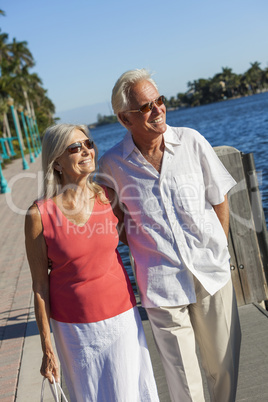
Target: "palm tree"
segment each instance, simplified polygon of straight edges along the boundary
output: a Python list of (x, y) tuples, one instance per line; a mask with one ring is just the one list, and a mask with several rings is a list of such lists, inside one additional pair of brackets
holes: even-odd
[(7, 45), (8, 35), (9, 34), (4, 33), (0, 33), (0, 65), (1, 67), (4, 60), (9, 58), (9, 54)]
[(256, 61), (257, 62), (251, 63), (251, 67), (246, 71), (245, 76), (250, 86), (253, 93), (256, 93), (261, 87), (262, 71), (260, 67), (260, 63)]
[(223, 89), (224, 96), (228, 97), (232, 97), (233, 96), (232, 79), (234, 74), (233, 73), (231, 68), (227, 67), (222, 67), (222, 71), (220, 74), (220, 82), (224, 83), (224, 85), (222, 85)]
[[(0, 116), (4, 116), (2, 115), (7, 112), (8, 108), (8, 107), (5, 101), (6, 96), (7, 95), (3, 93), (3, 87), (4, 89), (7, 85), (5, 73), (8, 68), (9, 62), (10, 62), (10, 58), (7, 45), (8, 38), (8, 34), (0, 32), (0, 37)], [(0, 14), (2, 14), (1, 11), (3, 10), (0, 10)]]
[[(34, 109), (39, 109), (36, 113), (37, 119), (40, 117), (42, 121), (46, 126), (54, 123), (53, 115), (55, 112), (55, 107), (51, 100), (46, 96), (46, 91), (42, 86), (43, 84), (41, 79), (36, 73), (30, 74), (29, 71), (35, 64), (32, 54), (29, 49), (26, 41), (19, 42), (14, 38), (11, 43), (7, 43), (8, 35), (3, 33), (0, 37), (0, 63), (1, 67), (0, 86), (0, 109), (1, 114), (1, 104), (5, 105), (5, 100), (9, 95), (14, 99), (16, 104), (26, 104), (29, 114), (31, 110), (29, 99), (32, 101)], [(45, 127), (41, 125), (40, 130), (43, 131)]]
[[(8, 113), (9, 109), (7, 102), (8, 95), (15, 99), (15, 105), (24, 104), (28, 100), (27, 91), (30, 91), (32, 97), (37, 98), (39, 103), (42, 103), (42, 100), (45, 96), (45, 91), (42, 87), (42, 82), (36, 74), (29, 74), (29, 69), (33, 67), (35, 63), (32, 54), (29, 49), (26, 41), (19, 42), (14, 38), (10, 44), (8, 41), (8, 34), (0, 31), (0, 120), (4, 121), (4, 116)], [(55, 108), (50, 105), (48, 113), (50, 121)], [(5, 15), (4, 11), (0, 9), (0, 15)]]
[(263, 88), (266, 89), (268, 88), (268, 67), (266, 67), (262, 72), (261, 79), (261, 83)]
[(20, 74), (23, 68), (28, 68), (26, 69), (33, 67), (35, 64), (33, 57), (29, 49), (28, 48), (28, 43), (25, 41), (19, 42), (18, 43), (14, 37), (13, 40), (10, 44), (7, 45), (8, 50), (10, 53), (12, 60), (12, 65), (10, 66), (13, 74)]

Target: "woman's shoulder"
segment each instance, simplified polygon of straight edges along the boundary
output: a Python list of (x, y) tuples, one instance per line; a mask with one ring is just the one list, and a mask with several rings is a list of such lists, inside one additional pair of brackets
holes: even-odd
[(25, 218), (25, 231), (26, 235), (30, 235), (31, 234), (35, 237), (42, 232), (42, 221), (40, 211), (35, 201), (28, 209)]
[(36, 203), (37, 202), (33, 202), (33, 203), (28, 209), (26, 214), (26, 218), (28, 216), (35, 216), (39, 214), (40, 215), (38, 207)]
[(41, 197), (37, 199), (33, 202), (33, 205), (41, 206), (51, 202), (51, 199), (49, 198)]
[(47, 208), (48, 203), (49, 205), (51, 204), (51, 200), (50, 199), (40, 198), (38, 199), (36, 199), (28, 209), (26, 215), (27, 216), (31, 217), (33, 219), (41, 219), (41, 217)]

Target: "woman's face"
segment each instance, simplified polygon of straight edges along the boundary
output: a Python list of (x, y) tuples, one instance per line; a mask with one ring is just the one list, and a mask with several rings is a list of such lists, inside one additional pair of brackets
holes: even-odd
[(66, 183), (73, 182), (77, 178), (79, 178), (83, 176), (87, 176), (95, 170), (95, 152), (94, 148), (88, 149), (83, 141), (88, 140), (88, 138), (81, 130), (75, 129), (72, 134), (68, 143), (67, 146), (68, 147), (73, 144), (78, 143), (82, 143), (82, 147), (81, 147), (79, 152), (71, 153), (66, 149), (62, 155), (57, 159), (55, 165), (55, 169), (62, 172), (61, 176), (65, 184)]

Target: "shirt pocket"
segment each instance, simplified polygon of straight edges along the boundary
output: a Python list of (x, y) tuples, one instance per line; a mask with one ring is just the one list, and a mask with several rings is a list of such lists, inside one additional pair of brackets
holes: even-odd
[(187, 212), (193, 215), (203, 215), (205, 211), (205, 188), (202, 174), (198, 173), (190, 173), (188, 174), (182, 174), (174, 176), (175, 188), (175, 195), (177, 198), (178, 205), (183, 208)]

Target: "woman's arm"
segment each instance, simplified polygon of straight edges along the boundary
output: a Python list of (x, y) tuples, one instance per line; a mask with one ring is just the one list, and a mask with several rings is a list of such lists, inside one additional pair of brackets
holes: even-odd
[(34, 296), (35, 315), (41, 339), (41, 343), (43, 352), (43, 357), (40, 372), (45, 377), (52, 383), (52, 373), (54, 376), (56, 381), (59, 381), (59, 369), (56, 357), (54, 353), (51, 341), (49, 320), (50, 316), (49, 295), (48, 261), (46, 244), (43, 235), (43, 230), (41, 218), (39, 211), (36, 205), (29, 208), (25, 221), (25, 235), (26, 251), (32, 277), (32, 281)]

